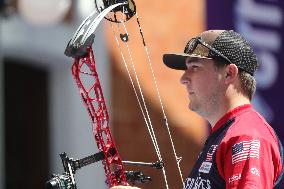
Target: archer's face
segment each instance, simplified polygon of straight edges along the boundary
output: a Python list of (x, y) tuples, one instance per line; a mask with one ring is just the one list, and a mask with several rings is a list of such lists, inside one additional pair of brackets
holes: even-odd
[(189, 103), (189, 107), (191, 110), (196, 112), (205, 118), (210, 117), (216, 108), (218, 108), (218, 104), (220, 103), (222, 98), (224, 98), (224, 87), (222, 83), (222, 76), (221, 71), (215, 68), (213, 60), (196, 58), (188, 58), (186, 61), (187, 71), (186, 69), (180, 80), (183, 85), (185, 85), (188, 93), (188, 97), (190, 101)]

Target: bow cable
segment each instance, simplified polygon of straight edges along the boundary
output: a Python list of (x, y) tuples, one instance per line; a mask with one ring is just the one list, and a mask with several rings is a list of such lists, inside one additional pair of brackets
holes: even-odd
[(159, 101), (164, 119), (165, 126), (167, 130), (170, 140), (173, 151), (176, 161), (178, 169), (183, 186), (184, 188), (184, 182), (180, 166), (180, 162), (182, 158), (177, 156), (175, 147), (173, 141), (169, 126), (167, 116), (166, 116), (163, 103), (161, 99), (160, 92), (157, 82), (155, 74), (153, 69), (152, 62), (148, 48), (146, 44), (144, 36), (141, 25), (139, 21), (138, 13), (136, 10), (136, 17), (137, 23), (139, 27), (140, 33), (143, 43), (144, 47), (148, 60), (149, 65), (152, 75), (152, 76), (155, 86)]
[[(157, 155), (160, 162), (163, 162), (162, 158), (158, 144), (157, 140), (151, 121), (146, 103), (144, 98), (143, 91), (140, 84), (135, 67), (132, 54), (130, 49), (127, 43), (126, 42), (126, 46), (131, 62), (132, 70), (133, 70), (136, 81), (142, 101), (139, 98), (137, 90), (135, 87), (134, 83), (127, 64), (121, 47), (119, 43), (119, 41), (115, 33), (115, 32), (111, 22), (110, 25), (115, 38), (117, 46), (120, 51), (121, 56), (126, 70), (136, 97), (141, 111), (147, 128)], [(163, 167), (162, 169), (165, 182), (166, 186), (167, 189), (169, 189), (165, 168)], [(128, 34), (126, 28), (125, 29), (125, 31), (128, 36)], [(125, 28), (125, 26), (123, 22), (121, 22), (124, 26)], [(143, 108), (144, 105), (144, 110)]]
[[(143, 108), (140, 101), (128, 68), (124, 55), (123, 55), (121, 47), (115, 34), (114, 29), (111, 23), (110, 24), (114, 35), (116, 39), (116, 42), (123, 60), (125, 66), (129, 77), (138, 102), (149, 132), (153, 144), (155, 148), (157, 154), (159, 158), (159, 160), (163, 160), (162, 159), (155, 135), (153, 127), (151, 123), (151, 119), (150, 119), (147, 107), (145, 102), (143, 93), (140, 84), (136, 71), (133, 60), (131, 51), (127, 43), (126, 42), (126, 47), (129, 55), (133, 71), (136, 78), (136, 80), (139, 90), (144, 106), (145, 110)], [(145, 52), (147, 56), (148, 63), (151, 71), (152, 76), (156, 90), (162, 112), (164, 120), (164, 124), (168, 133), (170, 140), (170, 141), (175, 158), (179, 173), (183, 186), (184, 188), (184, 182), (180, 166), (180, 163), (182, 158), (177, 156), (176, 150), (170, 130), (168, 121), (167, 117), (165, 113), (164, 106), (161, 97), (155, 74), (153, 69), (151, 57), (147, 46), (145, 40), (141, 25), (139, 21), (138, 13), (136, 10), (136, 20), (139, 27), (139, 29), (143, 44)], [(123, 25), (126, 35), (129, 36), (125, 25), (123, 21), (119, 22)], [(165, 180), (166, 184), (167, 183), (166, 178), (166, 174), (164, 174)], [(145, 115), (144, 111), (146, 112), (148, 119), (148, 121)]]
[[(153, 142), (156, 147), (156, 152), (161, 161), (162, 159), (158, 144), (153, 127), (151, 120), (146, 103), (143, 92), (136, 70), (131, 51), (127, 43), (125, 44), (128, 51), (129, 56), (131, 61), (131, 65), (134, 73), (139, 90), (144, 107), (144, 110), (146, 113), (149, 124), (148, 130), (151, 136), (152, 135), (153, 137)], [(129, 35), (124, 23), (122, 23), (122, 24), (127, 35)]]
[[(150, 53), (146, 44), (144, 36), (141, 25), (139, 19), (138, 15), (138, 11), (136, 9), (136, 20), (139, 27), (139, 29), (142, 40), (144, 46), (145, 52), (147, 56), (148, 62), (152, 75), (157, 94), (161, 108), (164, 119), (165, 126), (167, 130), (170, 140), (173, 151), (178, 169), (179, 173), (183, 186), (184, 188), (184, 182), (180, 166), (180, 164), (182, 157), (178, 157), (176, 151), (175, 147), (170, 130), (168, 121), (167, 117), (165, 113), (163, 102), (162, 102), (159, 89), (156, 78), (153, 68)], [(122, 24), (124, 28), (127, 35), (128, 35), (128, 33), (125, 25), (123, 21)], [(130, 51), (129, 46), (128, 48), (127, 42), (126, 44), (128, 51)], [(132, 63), (133, 65), (133, 62)], [(135, 74), (136, 76), (136, 73)]]
[[(144, 97), (142, 88), (140, 84), (139, 78), (138, 78), (132, 54), (130, 49), (127, 42), (126, 44), (126, 49), (127, 47), (129, 58), (130, 56), (132, 71), (133, 69), (134, 75), (136, 80), (140, 95), (143, 102), (143, 107), (141, 101), (141, 100), (140, 100), (131, 75), (127, 64), (122, 51), (118, 38), (116, 37), (114, 29), (111, 23), (110, 24), (117, 43), (117, 45), (120, 50), (121, 55), (123, 58), (124, 64), (128, 74), (130, 80), (134, 91), (142, 113), (147, 127), (149, 133), (157, 154), (160, 161), (162, 161), (162, 159), (158, 144), (154, 131), (151, 121), (148, 111), (148, 110)], [(124, 27), (126, 35), (129, 36), (128, 32), (123, 21), (121, 20), (120, 19), (120, 23), (122, 23)], [(119, 23), (117, 26), (120, 33), (121, 33)], [(144, 105), (144, 110), (143, 108)], [(146, 116), (147, 114), (147, 118)]]

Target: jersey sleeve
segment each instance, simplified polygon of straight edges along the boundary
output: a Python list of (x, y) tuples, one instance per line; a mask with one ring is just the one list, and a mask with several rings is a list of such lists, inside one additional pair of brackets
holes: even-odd
[(273, 143), (265, 139), (259, 138), (254, 138), (250, 136), (237, 136), (221, 142), (219, 148), (216, 153), (216, 160), (218, 171), (221, 177), (225, 180), (226, 184), (226, 189), (262, 189), (273, 188), (273, 185), (277, 178), (282, 168), (280, 161), (280, 157), (278, 147)]

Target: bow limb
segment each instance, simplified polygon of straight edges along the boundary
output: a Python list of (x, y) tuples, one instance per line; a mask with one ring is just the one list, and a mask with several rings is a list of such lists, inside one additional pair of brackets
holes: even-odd
[(65, 50), (65, 55), (70, 57), (77, 58), (86, 56), (88, 52), (87, 53), (88, 46), (89, 48), (92, 44), (95, 37), (95, 31), (102, 20), (107, 14), (119, 6), (125, 5), (127, 3), (117, 3), (105, 9), (96, 16), (95, 15), (96, 11), (93, 11), (83, 22), (76, 31), (72, 38), (69, 42)]

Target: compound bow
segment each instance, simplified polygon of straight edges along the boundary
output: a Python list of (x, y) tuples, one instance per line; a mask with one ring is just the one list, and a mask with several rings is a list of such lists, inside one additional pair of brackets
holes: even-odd
[[(92, 122), (92, 128), (93, 132), (99, 152), (90, 156), (76, 160), (71, 159), (64, 153), (60, 154), (65, 172), (61, 175), (53, 175), (53, 179), (47, 182), (48, 188), (67, 188), (73, 189), (77, 188), (74, 175), (77, 170), (82, 167), (98, 161), (102, 161), (106, 177), (106, 182), (109, 187), (120, 185), (126, 185), (138, 183), (143, 183), (151, 180), (151, 178), (145, 175), (140, 171), (125, 171), (124, 165), (151, 166), (158, 169), (162, 169), (165, 181), (166, 188), (169, 188), (163, 162), (152, 124), (149, 115), (148, 111), (132, 59), (130, 50), (127, 44), (128, 40), (128, 33), (124, 23), (136, 15), (137, 22), (148, 59), (161, 105), (166, 127), (169, 134), (172, 146), (181, 178), (182, 176), (179, 164), (181, 159), (177, 157), (170, 132), (168, 124), (152, 67), (149, 54), (136, 10), (136, 6), (133, 0), (95, 0), (96, 10), (92, 12), (81, 24), (68, 44), (65, 51), (66, 55), (74, 58), (72, 69), (72, 74), (80, 92), (81, 96)], [(139, 88), (139, 93), (134, 86), (134, 82), (131, 76), (122, 51), (119, 44), (118, 38), (115, 36), (116, 41), (121, 53), (122, 58), (127, 71), (150, 135), (159, 160), (153, 163), (122, 161), (117, 149), (109, 127), (109, 117), (96, 67), (94, 54), (92, 50), (92, 45), (94, 41), (96, 29), (103, 18), (107, 19), (108, 21), (123, 25), (126, 34), (120, 34), (120, 38), (126, 44), (134, 72), (136, 81)], [(90, 77), (92, 81), (91, 85), (84, 83), (82, 77)], [(139, 101), (139, 94), (143, 102)], [(97, 16), (97, 11), (100, 12)]]

